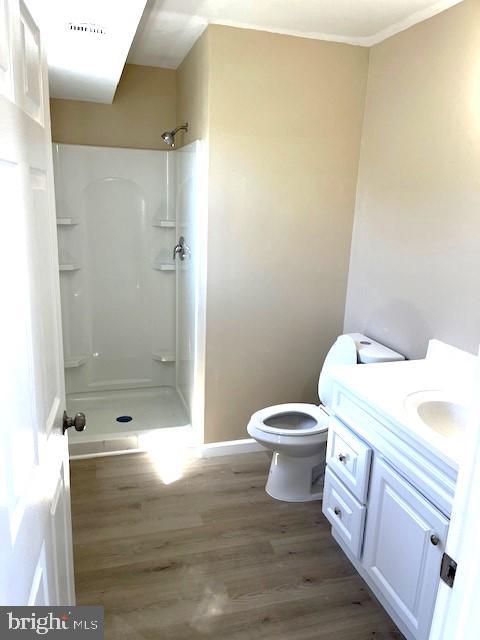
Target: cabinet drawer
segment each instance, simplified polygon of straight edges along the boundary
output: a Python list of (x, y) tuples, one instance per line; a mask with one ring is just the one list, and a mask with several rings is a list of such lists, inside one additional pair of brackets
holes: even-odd
[(336, 474), (353, 494), (362, 504), (366, 504), (372, 450), (352, 432), (336, 419), (332, 418), (329, 427), (326, 458), (327, 464)]
[(360, 555), (363, 537), (366, 507), (360, 504), (356, 499), (343, 485), (328, 467), (325, 474), (325, 480), (322, 509), (325, 516), (330, 522), (335, 530), (342, 538), (354, 556), (358, 558)]

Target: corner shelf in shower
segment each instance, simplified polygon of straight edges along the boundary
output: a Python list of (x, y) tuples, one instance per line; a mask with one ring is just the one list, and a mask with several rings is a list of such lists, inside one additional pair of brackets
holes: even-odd
[(87, 360), (87, 356), (85, 355), (78, 355), (76, 356), (69, 356), (65, 357), (64, 362), (64, 368), (66, 369), (79, 367), (85, 364)]
[(175, 228), (176, 224), (176, 221), (157, 217), (156, 217), (152, 219), (152, 226), (156, 227), (169, 228)]
[(61, 272), (64, 271), (75, 271), (80, 269), (80, 268), (79, 264), (75, 263), (60, 263), (59, 265), (59, 269)]
[(162, 262), (154, 260), (152, 264), (153, 269), (161, 271), (175, 271), (175, 264), (173, 263)]
[(152, 359), (163, 363), (168, 363), (175, 362), (176, 358), (175, 359), (175, 354), (168, 352), (159, 351), (157, 352), (153, 352), (152, 355)]
[(57, 217), (56, 222), (57, 226), (71, 226), (78, 225), (79, 223), (79, 219), (74, 217)]

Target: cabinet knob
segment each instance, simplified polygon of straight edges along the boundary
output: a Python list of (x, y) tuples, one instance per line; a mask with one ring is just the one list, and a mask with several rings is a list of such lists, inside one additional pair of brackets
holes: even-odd
[(347, 456), (341, 453), (337, 455), (340, 462), (345, 463), (347, 459)]
[(432, 545), (436, 546), (439, 544), (440, 540), (438, 536), (434, 534), (432, 536), (431, 534), (430, 540), (432, 544)]
[(341, 511), (339, 507), (334, 507), (334, 512), (336, 516), (340, 517), (341, 515)]

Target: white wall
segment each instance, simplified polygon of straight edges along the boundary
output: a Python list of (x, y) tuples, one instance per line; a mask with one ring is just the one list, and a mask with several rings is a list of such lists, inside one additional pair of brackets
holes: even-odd
[(176, 259), (177, 295), (177, 342), (176, 385), (190, 414), (192, 410), (194, 387), (195, 359), (196, 351), (197, 310), (199, 290), (198, 279), (200, 252), (206, 249), (198, 243), (201, 236), (199, 213), (198, 169), (197, 143), (191, 143), (169, 155), (175, 164), (175, 207), (177, 226), (176, 240), (183, 236), (188, 249), (184, 260)]
[(66, 369), (67, 393), (143, 386), (170, 385), (175, 383), (175, 364), (159, 362), (151, 357), (154, 352), (175, 352), (175, 272), (152, 269), (152, 261), (172, 263), (172, 248), (175, 243), (175, 228), (152, 226), (153, 217), (174, 219), (174, 210), (169, 192), (173, 183), (173, 165), (168, 152), (82, 146), (54, 144), (57, 217), (74, 216), (79, 224), (72, 226), (58, 225), (60, 262), (78, 264), (79, 270), (61, 272), (61, 284), (64, 349), (67, 362), (71, 356), (84, 356), (85, 362), (82, 366)]

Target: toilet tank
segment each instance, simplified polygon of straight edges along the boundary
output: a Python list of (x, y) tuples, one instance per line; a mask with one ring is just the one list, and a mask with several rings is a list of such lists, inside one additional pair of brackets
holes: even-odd
[(358, 362), (363, 364), (383, 362), (400, 361), (405, 360), (405, 357), (399, 353), (391, 349), (360, 333), (350, 333), (349, 336), (354, 340), (356, 345)]
[(339, 336), (328, 352), (320, 373), (318, 385), (318, 393), (320, 401), (324, 406), (328, 408), (333, 400), (333, 380), (331, 376), (331, 369), (338, 365), (365, 364), (406, 360), (404, 356), (375, 341), (367, 336), (357, 333), (351, 333)]

